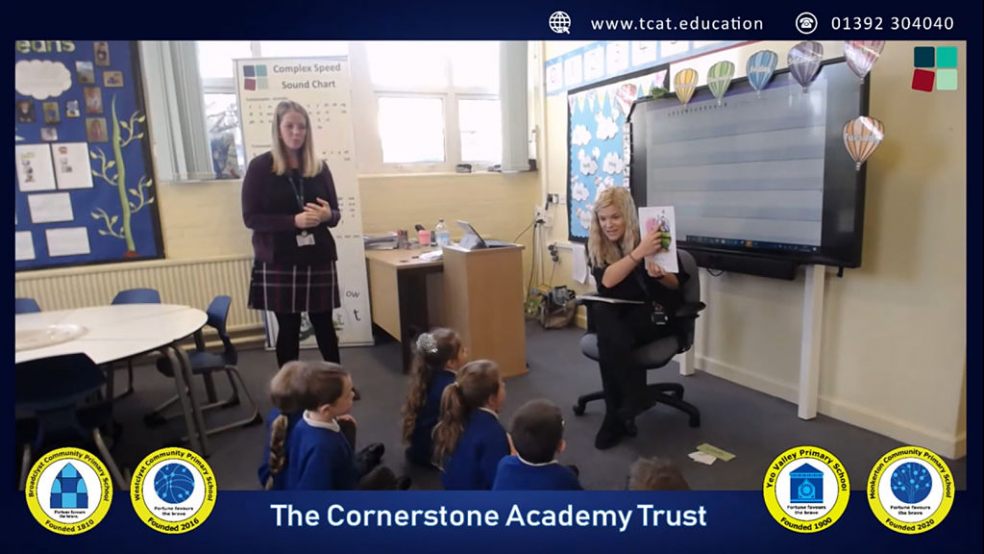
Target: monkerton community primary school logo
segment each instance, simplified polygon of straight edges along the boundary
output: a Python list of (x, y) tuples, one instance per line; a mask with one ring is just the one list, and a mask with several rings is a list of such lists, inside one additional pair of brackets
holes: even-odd
[(894, 531), (905, 534), (916, 534), (928, 531), (936, 526), (948, 515), (954, 499), (955, 485), (952, 474), (943, 459), (930, 450), (915, 446), (904, 446), (888, 452), (875, 463), (868, 478), (866, 492), (870, 508), (882, 524)]

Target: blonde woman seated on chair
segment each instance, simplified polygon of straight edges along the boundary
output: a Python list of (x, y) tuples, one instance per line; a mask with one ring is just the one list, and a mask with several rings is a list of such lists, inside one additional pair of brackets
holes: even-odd
[(645, 371), (631, 371), (626, 358), (634, 348), (675, 332), (674, 321), (665, 316), (674, 313), (682, 303), (679, 285), (689, 277), (685, 273), (671, 274), (655, 263), (644, 262), (644, 258), (662, 251), (662, 232), (654, 231), (640, 237), (637, 211), (629, 189), (614, 186), (600, 193), (594, 207), (588, 242), (589, 262), (600, 296), (644, 302), (640, 304), (612, 304), (596, 302), (590, 304), (591, 316), (598, 338), (599, 363), (605, 397), (606, 415), (595, 441), (596, 449), (606, 449), (615, 445), (625, 436), (634, 434), (634, 417), (648, 407), (645, 395), (646, 375)]

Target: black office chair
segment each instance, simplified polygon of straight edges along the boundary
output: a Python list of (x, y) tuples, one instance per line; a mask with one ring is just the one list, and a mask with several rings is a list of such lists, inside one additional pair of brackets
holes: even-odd
[[(661, 368), (667, 365), (677, 354), (687, 352), (693, 345), (696, 319), (705, 306), (700, 300), (699, 274), (695, 260), (688, 252), (677, 249), (678, 259), (682, 271), (689, 275), (689, 279), (682, 284), (683, 304), (673, 317), (678, 321), (679, 333), (669, 336), (663, 337), (635, 349), (628, 358), (633, 370), (644, 371)], [(700, 412), (695, 406), (683, 400), (684, 387), (676, 383), (654, 383), (647, 385), (649, 406), (658, 403), (669, 405), (688, 414), (690, 427), (700, 427)], [(592, 305), (598, 301), (583, 300), (579, 301), (588, 307), (588, 330), (580, 341), (582, 353), (587, 357), (595, 361), (599, 360), (597, 337), (590, 317)], [(579, 397), (573, 409), (574, 413), (579, 416), (584, 414), (588, 402), (604, 399), (604, 394), (601, 390)]]
[[(215, 296), (207, 309), (207, 324), (216, 330), (224, 348), (221, 353), (207, 351), (201, 330), (195, 333), (196, 350), (189, 355), (192, 374), (202, 376), (205, 381), (210, 403), (204, 405), (200, 408), (204, 412), (211, 409), (232, 407), (240, 404), (239, 387), (235, 382), (238, 381), (249, 405), (248, 417), (217, 427), (206, 429), (206, 434), (210, 435), (235, 428), (259, 424), (263, 420), (237, 368), (238, 354), (227, 332), (226, 325), (231, 302), (231, 297), (225, 295)], [(164, 411), (179, 400), (176, 395), (143, 417), (148, 426), (157, 426), (181, 414), (164, 415)], [(227, 375), (232, 393), (230, 397), (224, 400), (214, 399), (214, 386), (211, 379), (213, 373), (222, 371)], [(157, 363), (158, 372), (173, 378), (174, 372), (169, 358), (158, 358)]]
[(112, 457), (98, 428), (111, 424), (111, 404), (105, 401), (84, 403), (103, 389), (105, 376), (98, 366), (85, 354), (69, 354), (15, 364), (15, 410), (32, 418), (33, 438), (25, 443), (23, 452), (20, 485), (24, 487), (33, 458), (51, 448), (63, 446), (87, 446), (90, 442), (94, 444), (117, 485), (122, 490), (128, 489), (128, 480), (124, 478)]

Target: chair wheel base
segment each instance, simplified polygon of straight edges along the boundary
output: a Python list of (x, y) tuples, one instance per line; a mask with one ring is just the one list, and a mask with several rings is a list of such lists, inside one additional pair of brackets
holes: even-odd
[(581, 404), (578, 404), (572, 407), (573, 413), (577, 416), (581, 416), (585, 414), (586, 409), (585, 405)]

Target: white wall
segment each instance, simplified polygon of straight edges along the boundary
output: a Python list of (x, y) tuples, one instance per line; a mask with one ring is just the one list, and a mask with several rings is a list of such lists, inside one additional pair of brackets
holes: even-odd
[[(966, 326), (966, 236), (966, 49), (960, 45), (959, 91), (920, 93), (910, 89), (913, 46), (933, 43), (889, 42), (872, 72), (869, 115), (884, 122), (887, 138), (868, 163), (865, 231), (862, 268), (846, 271), (844, 279), (827, 278), (822, 344), (819, 412), (909, 443), (926, 446), (953, 458), (966, 453)], [(706, 300), (710, 306), (701, 319), (697, 348), (698, 367), (716, 375), (794, 402), (798, 378), (803, 276), (792, 283), (731, 273), (714, 279), (704, 271), (700, 277), (708, 281)], [(543, 192), (566, 194), (566, 95), (544, 98)], [(785, 67), (785, 54), (794, 42), (759, 42), (671, 65), (671, 75), (683, 67), (693, 67), (703, 75), (711, 64), (722, 59), (734, 59), (741, 78), (748, 55), (766, 47), (780, 53), (780, 68)], [(550, 241), (567, 241), (566, 210), (555, 218)], [(545, 43), (544, 60), (572, 49), (567, 43)], [(841, 42), (824, 42), (827, 58), (842, 56)], [(562, 250), (562, 265), (556, 271), (570, 280), (570, 256)], [(790, 405), (789, 418), (796, 417), (795, 406)]]

